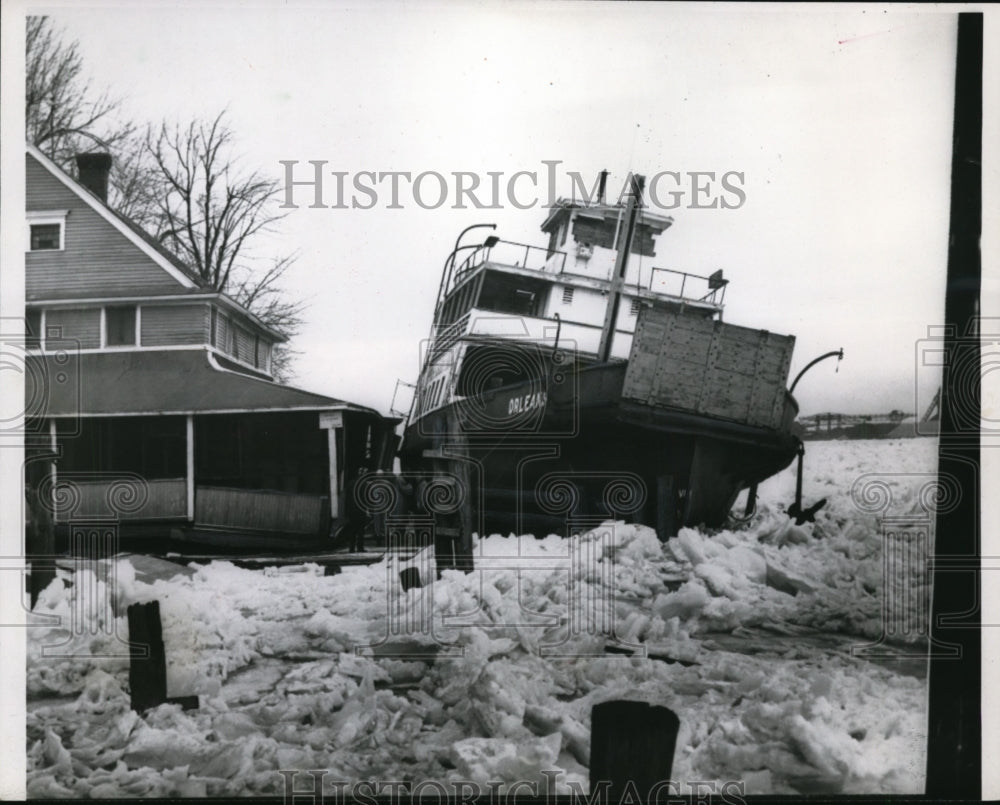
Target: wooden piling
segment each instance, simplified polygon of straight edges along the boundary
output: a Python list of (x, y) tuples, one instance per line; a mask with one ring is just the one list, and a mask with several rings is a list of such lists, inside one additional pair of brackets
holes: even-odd
[(196, 709), (199, 705), (198, 696), (166, 697), (166, 662), (158, 600), (146, 603), (130, 605), (127, 609), (129, 629), (129, 640), (132, 645), (129, 672), (129, 681), (132, 709), (140, 713), (164, 703), (180, 704), (183, 710)]
[(166, 700), (166, 671), (165, 654), (158, 600), (142, 604), (133, 604), (127, 608), (129, 631), (129, 640), (132, 645), (129, 673), (132, 709), (138, 712), (157, 706)]
[(418, 567), (409, 567), (402, 570), (399, 575), (403, 591), (405, 592), (415, 588), (421, 587), (421, 581)]
[(677, 519), (677, 499), (673, 475), (662, 475), (657, 478), (657, 533), (660, 540), (665, 541), (676, 535), (678, 528)]
[(41, 593), (56, 577), (55, 567), (52, 557), (55, 553), (54, 525), (52, 515), (39, 499), (36, 486), (28, 486), (26, 499), (29, 521), (26, 534), (25, 553), (30, 565), (30, 579), (29, 583), (30, 607), (34, 608)]
[(596, 704), (591, 711), (590, 787), (592, 794), (600, 787), (607, 787), (607, 802), (620, 802), (630, 782), (642, 801), (656, 783), (670, 780), (679, 724), (678, 716), (666, 707), (651, 705), (645, 702), (616, 700)]

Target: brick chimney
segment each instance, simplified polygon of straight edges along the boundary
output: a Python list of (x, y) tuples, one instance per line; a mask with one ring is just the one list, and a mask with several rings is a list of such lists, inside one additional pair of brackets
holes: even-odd
[(76, 154), (79, 182), (103, 201), (107, 202), (109, 175), (112, 163), (112, 159), (109, 153), (96, 152)]

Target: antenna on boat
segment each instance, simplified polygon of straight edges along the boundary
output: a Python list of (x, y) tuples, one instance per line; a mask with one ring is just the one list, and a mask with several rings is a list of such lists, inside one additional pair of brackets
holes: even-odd
[(631, 175), (631, 191), (629, 195), (627, 220), (621, 241), (618, 245), (618, 253), (609, 291), (609, 299), (598, 352), (598, 362), (603, 363), (609, 361), (611, 348), (626, 274), (629, 256), (642, 203), (641, 197), (644, 188), (645, 178), (640, 175)]
[[(619, 199), (616, 203), (617, 209), (617, 216), (615, 230), (612, 242), (613, 244), (617, 244), (621, 233), (623, 208), (621, 204), (621, 195), (619, 195)], [(629, 177), (631, 177), (632, 173), (629, 173)]]
[(602, 205), (605, 203), (606, 185), (609, 171), (605, 169), (599, 173), (598, 200), (598, 204)]

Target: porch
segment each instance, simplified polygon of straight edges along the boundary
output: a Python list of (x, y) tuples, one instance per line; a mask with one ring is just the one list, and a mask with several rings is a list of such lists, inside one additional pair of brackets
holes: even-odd
[(158, 416), (100, 417), (50, 421), (51, 447), (61, 454), (48, 480), (55, 525), (64, 528), (73, 523), (109, 519), (119, 521), (127, 532), (157, 536), (181, 533), (227, 532), (238, 539), (272, 537), (277, 547), (282, 537), (328, 538), (334, 522), (345, 514), (344, 488), (359, 468), (377, 469), (392, 459), (391, 429), (378, 416), (364, 412), (294, 411), (283, 412)]

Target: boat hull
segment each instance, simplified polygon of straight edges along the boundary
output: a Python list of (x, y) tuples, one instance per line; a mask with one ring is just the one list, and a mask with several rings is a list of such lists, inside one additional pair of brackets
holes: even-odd
[(568, 372), (555, 366), (542, 378), (498, 388), (434, 409), (406, 429), (400, 454), (403, 472), (435, 473), (453, 477), (462, 489), (462, 530), (483, 533), (569, 533), (589, 528), (610, 517), (653, 526), (664, 540), (682, 526), (721, 526), (725, 521), (740, 491), (786, 468), (795, 457), (798, 442), (789, 430), (797, 410), (789, 395), (780, 429), (762, 428), (623, 399), (626, 364), (619, 362)]

